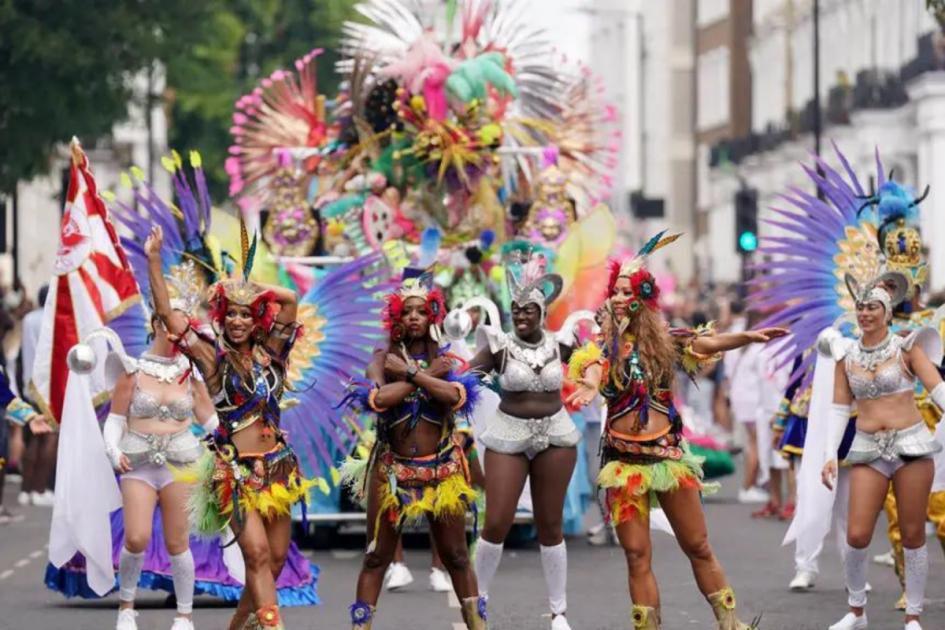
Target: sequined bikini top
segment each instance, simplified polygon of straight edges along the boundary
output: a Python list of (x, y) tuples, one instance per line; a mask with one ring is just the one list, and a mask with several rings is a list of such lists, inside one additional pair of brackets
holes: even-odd
[(491, 352), (496, 353), (504, 350), (502, 362), (498, 370), (498, 384), (504, 392), (556, 392), (561, 390), (563, 383), (563, 370), (560, 354), (559, 340), (553, 335), (545, 333), (538, 343), (528, 343), (500, 330), (491, 327), (481, 326), (478, 333), (486, 336)]
[[(162, 421), (172, 421), (185, 422), (193, 416), (194, 402), (189, 376), (188, 383), (186, 393), (169, 401), (162, 400), (163, 398), (141, 388), (137, 377), (129, 408), (129, 417), (148, 419), (155, 418)], [(186, 370), (180, 358), (143, 354), (137, 362), (138, 372), (148, 375), (163, 384), (175, 384), (185, 377)]]
[(845, 356), (844, 366), (853, 397), (860, 400), (871, 400), (908, 391), (915, 391), (915, 377), (908, 371), (902, 355), (903, 339), (897, 335), (889, 334), (885, 340), (875, 347), (866, 347), (859, 343), (855, 344)]

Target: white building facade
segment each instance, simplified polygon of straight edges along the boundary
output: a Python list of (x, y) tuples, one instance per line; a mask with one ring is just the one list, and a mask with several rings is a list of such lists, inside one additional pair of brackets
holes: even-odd
[[(945, 233), (945, 190), (937, 190), (935, 174), (945, 168), (945, 48), (939, 26), (925, 8), (925, 0), (821, 0), (820, 5), (820, 97), (823, 116), (822, 157), (836, 165), (831, 143), (836, 143), (864, 182), (875, 172), (875, 151), (878, 147), (886, 169), (895, 168), (897, 180), (920, 189), (931, 183), (932, 192), (922, 205), (923, 232), (929, 249), (930, 289), (945, 289), (945, 244), (936, 243), (936, 237)], [(762, 239), (774, 230), (764, 220), (779, 203), (777, 195), (794, 185), (813, 191), (799, 164), (812, 162), (813, 26), (811, 0), (755, 0), (753, 7), (753, 35), (748, 53), (752, 71), (751, 136), (713, 145), (700, 170), (699, 205), (708, 218), (709, 229), (697, 245), (697, 252), (716, 281), (734, 281), (740, 278), (741, 261), (734, 247), (734, 194), (742, 185), (758, 190), (759, 228)]]

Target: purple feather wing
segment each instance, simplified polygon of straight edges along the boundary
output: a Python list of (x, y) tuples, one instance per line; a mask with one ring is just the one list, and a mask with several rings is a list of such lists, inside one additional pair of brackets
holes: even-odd
[[(858, 214), (864, 189), (846, 158), (834, 144), (841, 170), (836, 170), (824, 161), (815, 159), (814, 167), (802, 166), (811, 183), (822, 193), (823, 199), (808, 191), (793, 187), (779, 197), (789, 205), (782, 208), (772, 208), (773, 218), (766, 222), (775, 228), (776, 234), (761, 238), (759, 251), (764, 261), (754, 267), (758, 273), (750, 299), (752, 309), (772, 313), (758, 326), (785, 326), (791, 328), (792, 335), (775, 349), (781, 365), (795, 365), (792, 380), (811, 374), (815, 353), (804, 353), (815, 344), (818, 335), (823, 329), (852, 314), (852, 302), (844, 287), (843, 277), (848, 272), (862, 280), (877, 272), (880, 261), (874, 226), (866, 217), (869, 213)], [(882, 165), (877, 154), (877, 181), (883, 178)]]
[(282, 415), (282, 428), (288, 432), (290, 444), (296, 452), (307, 475), (322, 476), (354, 447), (356, 432), (347, 419), (345, 410), (337, 407), (345, 396), (347, 383), (362, 377), (376, 347), (386, 338), (386, 332), (381, 326), (382, 295), (393, 289), (389, 271), (381, 256), (371, 255), (344, 265), (326, 275), (300, 300), (299, 319), (305, 329), (290, 355), (288, 379), (291, 390), (286, 397), (295, 399), (296, 405), (285, 410)]

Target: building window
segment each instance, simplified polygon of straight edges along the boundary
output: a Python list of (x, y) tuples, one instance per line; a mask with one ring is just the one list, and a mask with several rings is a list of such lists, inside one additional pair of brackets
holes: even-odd
[(730, 55), (728, 47), (723, 46), (709, 50), (698, 57), (697, 70), (697, 126), (699, 131), (710, 129), (727, 123), (729, 119), (730, 99)]
[(700, 0), (696, 3), (697, 9), (697, 23), (698, 27), (704, 27), (722, 19), (728, 15), (729, 11), (729, 0)]

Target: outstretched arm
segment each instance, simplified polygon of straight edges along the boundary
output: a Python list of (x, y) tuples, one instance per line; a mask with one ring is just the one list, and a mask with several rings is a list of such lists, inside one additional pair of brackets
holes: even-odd
[(765, 343), (787, 335), (791, 332), (785, 328), (764, 328), (734, 333), (723, 333), (699, 336), (691, 340), (691, 346), (694, 351), (700, 354), (709, 355), (736, 349), (752, 343)]

